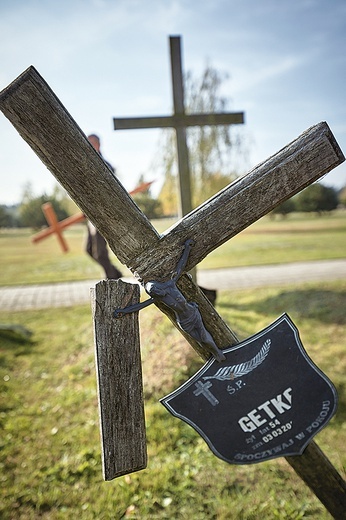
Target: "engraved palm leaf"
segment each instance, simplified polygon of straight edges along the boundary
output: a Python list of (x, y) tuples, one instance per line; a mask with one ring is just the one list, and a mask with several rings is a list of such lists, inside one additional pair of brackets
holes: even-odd
[(221, 368), (212, 376), (206, 376), (202, 379), (209, 379), (228, 380), (232, 380), (239, 377), (243, 376), (247, 374), (259, 366), (264, 360), (268, 354), (270, 349), (271, 341), (270, 339), (267, 339), (263, 345), (261, 349), (255, 357), (248, 361), (240, 364)]

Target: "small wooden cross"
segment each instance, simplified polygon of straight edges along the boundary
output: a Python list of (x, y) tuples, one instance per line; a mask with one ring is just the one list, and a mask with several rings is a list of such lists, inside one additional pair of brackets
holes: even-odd
[[(186, 270), (191, 269), (209, 253), (280, 204), (343, 162), (345, 158), (327, 124), (320, 123), (311, 128), (276, 154), (257, 166), (246, 176), (237, 180), (191, 213), (162, 235), (158, 233), (111, 172), (35, 68), (31, 67), (0, 93), (0, 108), (19, 132), (103, 235), (118, 258), (145, 283), (151, 280), (166, 281), (174, 271), (181, 255), (183, 244), (190, 239), (194, 244), (186, 265)], [(345, 484), (341, 477), (315, 443), (311, 442), (302, 456), (287, 457), (287, 461), (311, 488), (332, 514), (341, 518), (345, 507)], [(186, 299), (197, 303), (205, 325), (220, 349), (238, 342), (237, 337), (225, 323), (199, 289), (186, 274), (176, 282)], [(210, 354), (190, 337), (186, 338), (205, 360)], [(158, 307), (169, 316), (173, 324), (177, 326), (174, 315), (158, 302)], [(104, 315), (108, 309), (102, 309)], [(128, 302), (122, 302), (125, 307)]]
[[(50, 236), (56, 234), (59, 243), (63, 251), (64, 252), (68, 252), (69, 248), (67, 243), (62, 233), (62, 230), (75, 224), (85, 221), (85, 215), (82, 213), (75, 214), (59, 222), (51, 202), (48, 202), (42, 205), (42, 210), (48, 223), (49, 227), (33, 235), (32, 240), (33, 243), (37, 243)], [(144, 182), (128, 193), (132, 195), (143, 192), (148, 190), (153, 182), (154, 181)]]
[(42, 210), (44, 214), (49, 225), (50, 226), (35, 234), (32, 238), (32, 242), (35, 243), (39, 242), (49, 236), (56, 234), (59, 243), (63, 251), (63, 252), (67, 252), (69, 249), (68, 245), (61, 231), (74, 224), (82, 222), (85, 220), (84, 214), (80, 213), (71, 216), (61, 221), (58, 221), (56, 214), (52, 205), (50, 202), (48, 202), (42, 205)]
[(181, 53), (181, 38), (178, 36), (170, 36), (171, 71), (173, 91), (173, 102), (174, 112), (172, 116), (147, 117), (121, 118), (113, 118), (114, 130), (135, 129), (162, 128), (174, 128), (176, 132), (177, 144), (178, 165), (180, 200), (180, 215), (181, 217), (189, 213), (192, 209), (191, 184), (190, 179), (189, 156), (186, 135), (186, 128), (190, 126), (222, 125), (239, 124), (244, 123), (244, 116), (243, 112), (208, 113), (190, 114), (186, 114), (185, 109), (182, 60)]

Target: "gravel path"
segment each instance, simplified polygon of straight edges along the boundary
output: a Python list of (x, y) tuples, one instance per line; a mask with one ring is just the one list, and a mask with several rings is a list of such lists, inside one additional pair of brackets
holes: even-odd
[[(267, 266), (241, 267), (229, 269), (197, 270), (198, 284), (206, 288), (221, 290), (232, 290), (265, 286), (278, 286), (294, 284), (301, 282), (346, 279), (346, 260), (303, 262)], [(0, 287), (0, 309), (10, 311), (71, 306), (90, 302), (90, 288), (96, 284), (99, 280), (89, 280), (87, 281), (69, 282), (58, 284), (51, 284), (23, 286)], [(123, 278), (126, 281), (136, 283), (133, 278)]]

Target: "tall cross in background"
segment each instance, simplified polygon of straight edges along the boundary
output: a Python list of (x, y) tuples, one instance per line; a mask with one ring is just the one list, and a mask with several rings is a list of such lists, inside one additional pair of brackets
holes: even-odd
[(181, 40), (180, 36), (170, 36), (170, 43), (171, 67), (173, 90), (173, 100), (174, 112), (172, 116), (145, 117), (131, 118), (113, 118), (114, 130), (135, 129), (162, 128), (166, 128), (170, 127), (176, 129), (177, 143), (178, 164), (180, 199), (180, 218), (189, 213), (192, 209), (191, 187), (188, 149), (186, 137), (186, 127), (193, 126), (240, 124), (244, 123), (244, 116), (243, 112), (233, 113), (210, 113), (186, 114), (185, 109), (184, 95), (183, 74), (181, 52)]

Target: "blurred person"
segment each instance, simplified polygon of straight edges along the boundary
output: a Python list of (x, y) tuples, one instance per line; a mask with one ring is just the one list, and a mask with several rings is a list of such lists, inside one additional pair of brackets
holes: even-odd
[[(86, 252), (98, 263), (103, 267), (106, 279), (116, 279), (121, 278), (122, 274), (110, 261), (106, 241), (96, 228), (91, 222), (87, 221), (87, 226), (88, 234), (86, 246)], [(100, 138), (94, 134), (89, 134), (88, 140), (99, 154), (110, 169), (115, 175), (115, 170), (113, 166), (102, 157), (100, 146)]]

